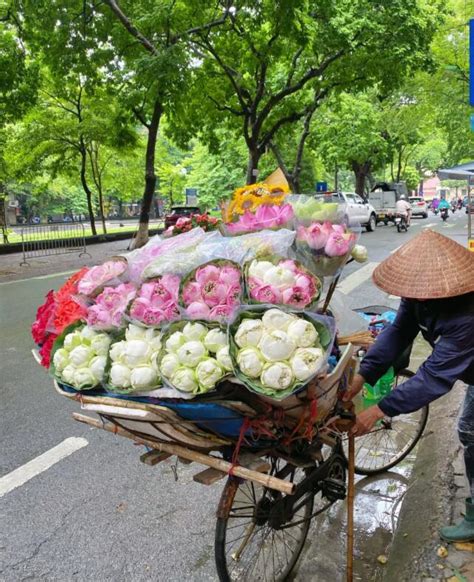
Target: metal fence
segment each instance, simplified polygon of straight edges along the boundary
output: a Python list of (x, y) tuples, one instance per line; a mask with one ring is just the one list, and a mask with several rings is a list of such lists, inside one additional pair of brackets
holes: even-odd
[(80, 256), (86, 255), (91, 256), (86, 250), (85, 229), (83, 223), (74, 223), (70, 224), (46, 225), (34, 225), (21, 228), (22, 249), (23, 255), (22, 261), (19, 265), (27, 265), (29, 264), (27, 259), (55, 255), (78, 252)]

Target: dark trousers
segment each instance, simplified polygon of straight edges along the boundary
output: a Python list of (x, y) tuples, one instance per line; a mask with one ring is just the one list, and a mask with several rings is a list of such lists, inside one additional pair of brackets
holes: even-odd
[(466, 468), (466, 472), (470, 487), (470, 491), (471, 499), (474, 500), (474, 385), (468, 386), (458, 423), (458, 433), (460, 441), (464, 449), (464, 456)]

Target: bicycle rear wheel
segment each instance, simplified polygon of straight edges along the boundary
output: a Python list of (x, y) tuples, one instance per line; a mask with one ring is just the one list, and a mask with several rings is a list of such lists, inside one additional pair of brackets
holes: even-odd
[[(422, 435), (427, 422), (429, 410), (426, 406), (419, 410), (408, 414), (401, 415), (391, 418), (385, 418), (374, 426), (371, 432), (355, 439), (355, 470), (358, 475), (374, 475), (388, 470), (402, 461), (414, 448)], [(409, 370), (405, 369), (398, 372), (394, 389), (415, 374)]]

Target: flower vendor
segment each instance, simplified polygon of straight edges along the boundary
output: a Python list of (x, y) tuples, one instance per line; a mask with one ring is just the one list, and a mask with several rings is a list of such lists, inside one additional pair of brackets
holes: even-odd
[(445, 541), (474, 541), (474, 281), (474, 254), (450, 239), (430, 230), (426, 230), (402, 247), (377, 267), (373, 275), (375, 284), (387, 292), (403, 298), (394, 324), (386, 329), (379, 337), (364, 359), (346, 398), (352, 398), (362, 387), (365, 382), (373, 385), (420, 332), (433, 348), (432, 353), (420, 367), (415, 376), (404, 382), (378, 403), (359, 414), (352, 432), (357, 436), (368, 433), (378, 419), (415, 411), (448, 392), (457, 380), (465, 382), (468, 386), (458, 425), (458, 434), (464, 449), (465, 462), (471, 497), (466, 500), (466, 511), (464, 519), (458, 525), (443, 527), (439, 532)]

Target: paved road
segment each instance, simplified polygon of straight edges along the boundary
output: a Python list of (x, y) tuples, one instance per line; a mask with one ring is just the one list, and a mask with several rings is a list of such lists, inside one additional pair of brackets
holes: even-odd
[[(178, 466), (176, 483), (171, 462), (152, 469), (138, 462), (139, 450), (124, 440), (74, 423), (69, 415), (78, 406), (57, 396), (52, 389), (51, 380), (33, 361), (29, 351), (33, 346), (28, 332), (37, 306), (48, 289), (58, 287), (64, 276), (0, 283), (0, 376), (1, 438), (0, 477), (9, 475), (10, 488), (21, 481), (18, 473), (10, 474), (34, 459), (37, 475), (7, 492), (0, 499), (0, 581), (9, 582), (24, 580), (141, 582), (146, 581), (197, 581), (216, 580), (213, 559), (214, 512), (222, 485), (206, 488), (191, 481), (196, 468), (192, 466)], [(396, 499), (406, 487), (407, 463), (397, 475), (376, 481), (359, 481), (359, 509), (357, 514), (359, 570), (360, 579), (380, 579), (375, 557), (386, 550), (396, 512)], [(341, 510), (337, 507), (314, 527), (297, 580), (342, 580), (343, 550), (333, 541), (341, 539)], [(461, 242), (466, 240), (466, 215), (457, 213), (443, 226), (437, 217), (415, 221), (409, 233), (398, 234), (393, 227), (379, 227), (375, 233), (362, 234), (362, 243), (368, 245), (371, 263), (376, 264), (401, 244), (429, 225)], [(352, 297), (345, 301), (349, 307), (378, 303), (396, 306), (397, 300), (375, 289), (370, 283), (370, 274), (374, 265), (349, 265), (342, 286)], [(39, 457), (58, 445), (66, 456), (51, 466), (49, 458)], [(0, 497), (5, 483), (0, 478)], [(81, 440), (62, 442), (71, 437)]]

